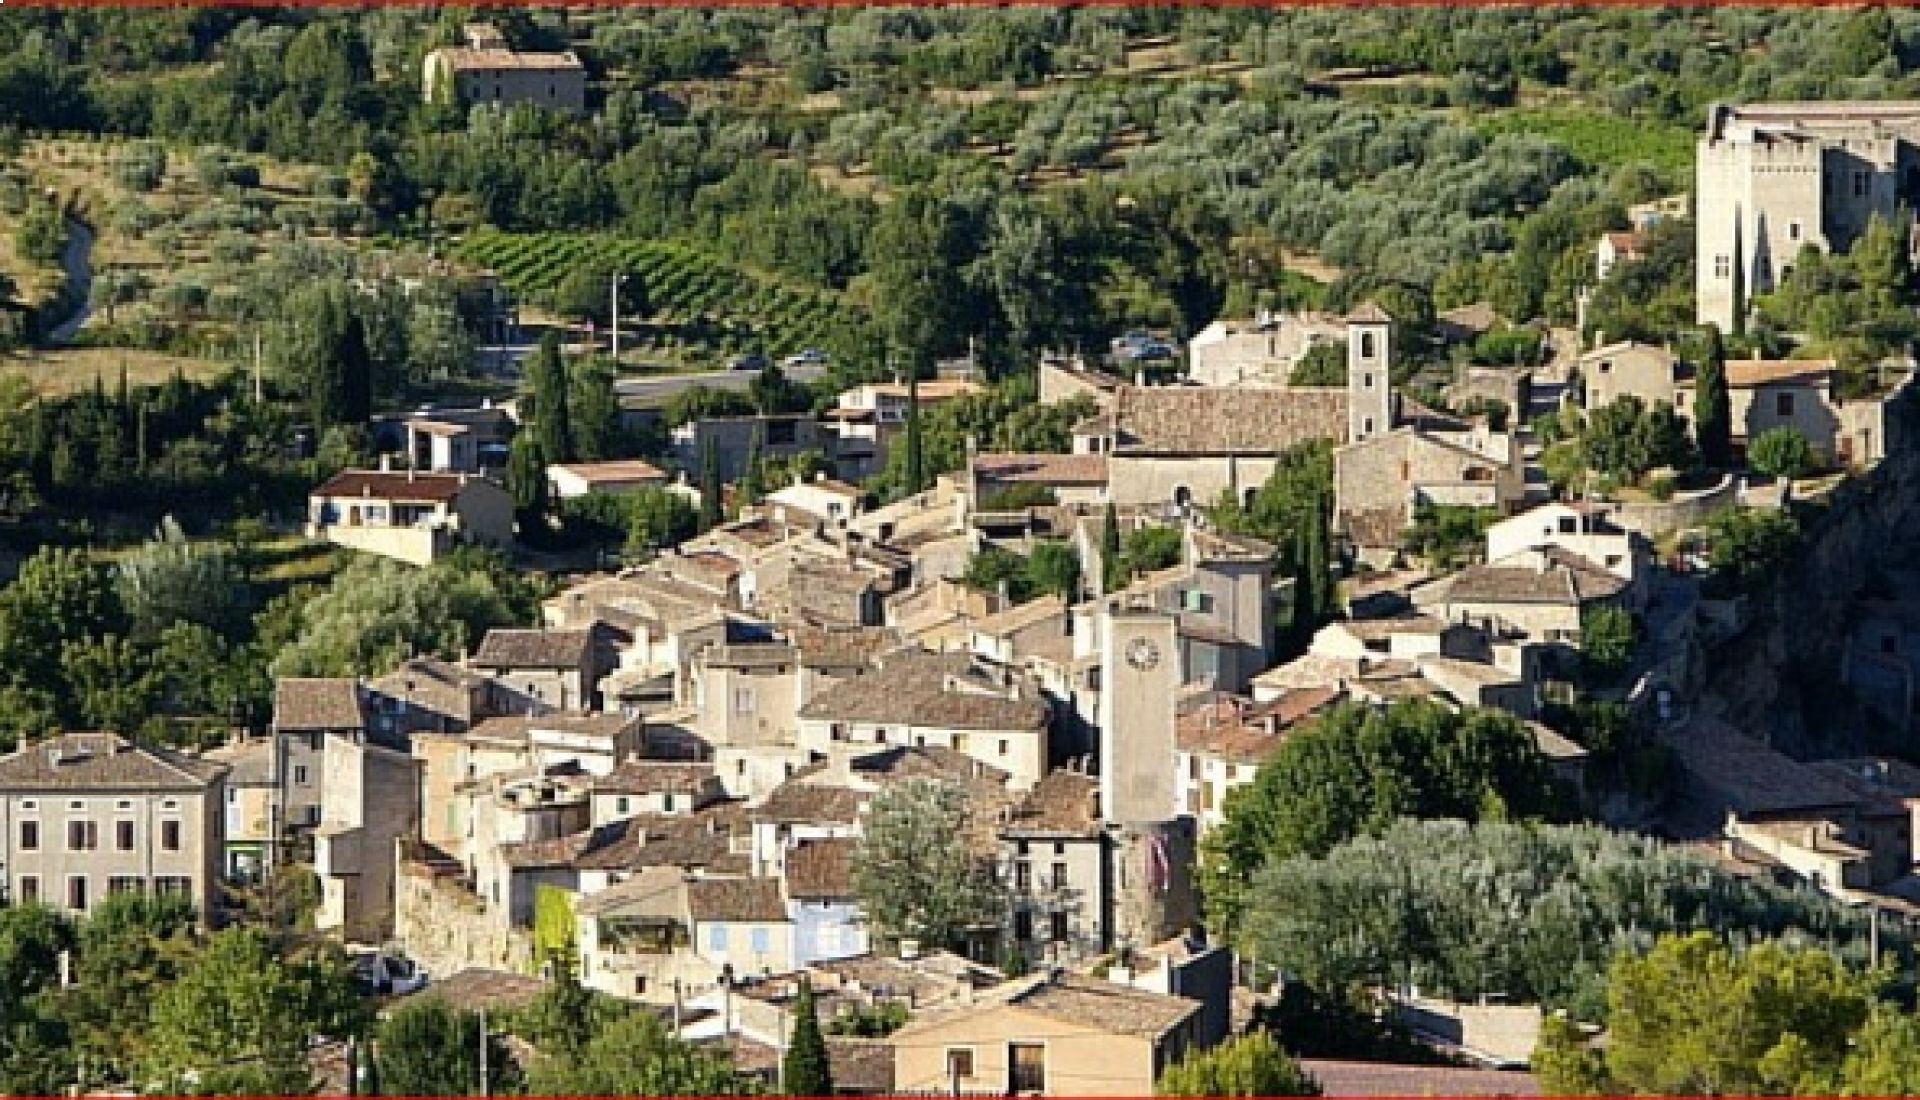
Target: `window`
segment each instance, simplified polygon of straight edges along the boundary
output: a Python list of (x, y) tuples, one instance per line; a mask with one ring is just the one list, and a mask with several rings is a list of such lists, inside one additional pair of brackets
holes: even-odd
[(1864, 172), (1854, 172), (1853, 177), (1853, 196), (1858, 197), (1866, 196), (1869, 192), (1870, 176)]
[(308, 748), (314, 752), (318, 752), (323, 751), (324, 743), (324, 733), (318, 730), (309, 732), (307, 736)]
[(303, 786), (308, 784), (308, 779), (309, 775), (308, 768), (304, 765), (296, 765), (294, 772), (294, 780), (296, 784)]
[(620, 796), (615, 799), (616, 813), (626, 816), (630, 811), (630, 799), (626, 796)]
[[(1376, 334), (1369, 331), (1360, 333), (1361, 338), (1360, 353), (1363, 358), (1372, 359), (1376, 354)], [(1367, 375), (1366, 386), (1371, 387), (1371, 375)]]
[(162, 821), (161, 830), (161, 845), (163, 850), (171, 852), (179, 851), (181, 847), (181, 823), (176, 820)]
[(1374, 420), (1370, 417), (1366, 417), (1363, 423), (1363, 434), (1371, 434), (1374, 430)]
[(722, 952), (728, 950), (728, 928), (723, 925), (714, 925), (709, 927), (708, 936), (709, 951)]
[(1001, 738), (998, 742), (998, 754), (1003, 757), (1009, 755), (1009, 741)]
[(663, 794), (662, 808), (664, 812), (672, 812), (675, 807), (675, 802), (674, 795), (670, 792)]
[(768, 445), (779, 446), (790, 446), (797, 442), (797, 421), (790, 419), (768, 421), (766, 425), (766, 441)]
[(157, 876), (154, 881), (155, 893), (161, 895), (175, 894), (184, 896), (191, 894), (193, 881), (191, 877), (183, 876)]
[(770, 950), (770, 938), (767, 928), (755, 928), (750, 931), (750, 938), (751, 948), (754, 953), (764, 955)]
[(1021, 942), (1031, 940), (1033, 936), (1032, 916), (1029, 911), (1023, 909), (1015, 912), (1014, 917), (1014, 940)]
[(1791, 418), (1794, 414), (1794, 395), (1790, 393), (1781, 393), (1776, 395), (1776, 415), (1783, 418)]
[(1051, 882), (1052, 888), (1056, 890), (1065, 890), (1068, 884), (1068, 865), (1064, 862), (1056, 862), (1052, 865)]
[(1031, 890), (1032, 880), (1031, 865), (1024, 861), (1015, 863), (1015, 885), (1017, 890), (1024, 892)]
[(96, 849), (98, 845), (97, 824), (89, 821), (70, 821), (68, 825), (68, 842), (67, 846), (70, 851), (88, 851)]
[(1008, 1088), (1009, 1092), (1041, 1094), (1046, 1091), (1045, 1046), (1037, 1043), (1010, 1043), (1008, 1047)]
[(841, 723), (833, 723), (830, 727), (830, 739), (836, 741), (843, 741), (847, 740), (847, 729), (845, 725)]
[(1057, 842), (1053, 844), (1053, 854), (1057, 856), (1063, 856), (1066, 851), (1066, 846), (1064, 842)]
[(125, 852), (132, 851), (134, 846), (134, 822), (127, 820), (115, 822), (115, 847), (117, 851)]
[(975, 1071), (974, 1050), (970, 1048), (949, 1048), (946, 1052), (947, 1075), (950, 1081), (971, 1078)]
[(40, 897), (40, 881), (38, 876), (22, 876), (19, 882), (19, 897), (22, 902), (37, 902)]
[(1714, 269), (1715, 277), (1721, 279), (1731, 278), (1731, 265), (1729, 256), (1722, 254), (1714, 257)]
[(83, 876), (70, 876), (68, 880), (67, 899), (67, 905), (70, 910), (82, 911), (88, 908), (88, 894), (87, 879)]
[(1205, 614), (1212, 612), (1214, 604), (1213, 594), (1200, 590), (1194, 589), (1183, 591), (1183, 610)]
[(68, 807), (69, 812), (83, 812), (88, 808), (85, 800), (69, 800)]
[(1802, 231), (1802, 223), (1796, 220), (1790, 222), (1788, 227), (1790, 240), (1797, 241), (1801, 239)]
[(1068, 929), (1068, 914), (1063, 911), (1054, 911), (1050, 917), (1050, 939), (1054, 942), (1064, 942), (1069, 938)]
[(40, 827), (38, 821), (21, 821), (20, 826), (20, 835), (19, 848), (23, 851), (37, 851), (39, 847)]
[(126, 893), (139, 893), (144, 891), (144, 881), (138, 876), (112, 876), (109, 880), (109, 894), (114, 895)]
[(755, 695), (753, 689), (749, 687), (739, 687), (734, 690), (733, 697), (733, 712), (738, 715), (749, 715), (755, 712)]

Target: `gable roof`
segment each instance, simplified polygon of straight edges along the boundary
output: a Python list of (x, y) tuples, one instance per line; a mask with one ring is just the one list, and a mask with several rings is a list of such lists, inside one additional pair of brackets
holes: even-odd
[(70, 733), (35, 742), (0, 759), (0, 791), (66, 790), (201, 790), (223, 777), (229, 769), (219, 762), (189, 756), (161, 746), (136, 745), (124, 738), (108, 733)]
[(788, 896), (793, 898), (837, 900), (852, 898), (851, 869), (852, 855), (857, 842), (851, 838), (820, 838), (801, 841), (785, 855), (785, 877)]
[(691, 919), (697, 922), (782, 922), (788, 920), (780, 882), (770, 878), (744, 878), (740, 879), (693, 879), (686, 883), (688, 906)]
[(472, 660), (473, 664), (485, 667), (569, 669), (577, 667), (585, 661), (592, 643), (592, 633), (586, 630), (493, 629), (486, 634)]
[(904, 650), (880, 658), (877, 669), (828, 688), (815, 695), (799, 712), (802, 719), (890, 724), (975, 730), (1039, 731), (1047, 727), (1051, 717), (1050, 707), (1020, 681), (1011, 688), (998, 685), (965, 654), (941, 654)]
[(974, 456), (974, 472), (980, 478), (996, 482), (1031, 483), (1043, 485), (1106, 485), (1108, 478), (1108, 464), (1105, 454), (1007, 453), (984, 453)]
[(311, 496), (340, 498), (355, 497), (378, 500), (406, 502), (449, 503), (471, 485), (482, 484), (485, 480), (462, 474), (434, 473), (414, 471), (398, 472), (358, 469), (343, 470), (313, 490)]
[(1076, 974), (1064, 973), (1029, 981), (1005, 1002), (1056, 1020), (1130, 1036), (1157, 1039), (1200, 1011), (1201, 1002), (1146, 991)]
[(278, 730), (347, 730), (364, 728), (366, 717), (363, 697), (358, 682), (349, 678), (289, 678), (276, 680), (273, 724)]
[(1450, 583), (1446, 598), (1450, 601), (1576, 605), (1617, 595), (1628, 582), (1579, 555), (1556, 546), (1523, 551), (1494, 563), (1474, 565), (1460, 571)]
[(434, 51), (431, 55), (443, 59), (448, 66), (457, 71), (515, 70), (526, 71), (583, 72), (584, 68), (577, 55), (571, 52), (557, 53), (525, 52), (497, 48), (477, 49), (469, 47), (443, 47)]
[(1114, 409), (1117, 454), (1122, 455), (1200, 455), (1241, 454), (1265, 456), (1311, 440), (1345, 438), (1350, 401), (1345, 388), (1312, 388), (1290, 389), (1196, 387), (1125, 387), (1118, 392)]
[(1827, 382), (1837, 366), (1834, 360), (1728, 360), (1725, 365), (1727, 385), (1734, 388), (1749, 388), (1777, 384), (1818, 385)]
[(1098, 836), (1102, 829), (1098, 808), (1098, 778), (1057, 768), (1044, 776), (1012, 809), (1001, 832), (1010, 836), (1053, 835), (1079, 837)]
[(697, 793), (715, 780), (715, 769), (711, 762), (697, 762), (630, 759), (622, 761), (611, 773), (594, 779), (590, 788), (597, 793), (620, 794)]

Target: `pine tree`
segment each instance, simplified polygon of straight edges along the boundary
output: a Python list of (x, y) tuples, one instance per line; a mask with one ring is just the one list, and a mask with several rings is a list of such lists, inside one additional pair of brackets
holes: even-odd
[(1725, 366), (1725, 350), (1718, 327), (1710, 326), (1706, 333), (1706, 345), (1698, 373), (1696, 389), (1698, 395), (1695, 410), (1695, 435), (1702, 459), (1709, 467), (1724, 467), (1731, 459), (1730, 432), (1730, 403)]
[(1102, 591), (1107, 594), (1116, 591), (1126, 583), (1122, 559), (1122, 544), (1117, 511), (1114, 504), (1109, 500), (1104, 510), (1100, 552), (1102, 569)]
[(722, 493), (723, 489), (719, 468), (718, 454), (710, 439), (703, 445), (702, 452), (700, 526), (702, 531), (710, 530), (720, 524), (724, 518)]
[(782, 1064), (783, 1093), (790, 1096), (819, 1097), (832, 1096), (834, 1089), (827, 1047), (817, 1017), (815, 1001), (810, 982), (802, 978), (799, 993), (793, 1008), (793, 1031)]

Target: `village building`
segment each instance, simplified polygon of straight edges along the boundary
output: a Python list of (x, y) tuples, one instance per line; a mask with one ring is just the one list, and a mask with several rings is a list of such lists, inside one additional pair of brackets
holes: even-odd
[(467, 474), (420, 473), (416, 471), (345, 470), (313, 490), (309, 497), (307, 537), (423, 566), (431, 564), (457, 546), (468, 543), (495, 546), (510, 545), (513, 537), (513, 500), (503, 488), (487, 479)]
[(469, 664), (530, 703), (538, 711), (565, 711), (594, 709), (599, 703), (599, 680), (611, 662), (591, 630), (542, 629), (493, 629), (484, 636)]
[(1832, 101), (1710, 105), (1695, 161), (1696, 319), (1735, 332), (1755, 297), (1778, 288), (1804, 248), (1846, 253), (1874, 216), (1888, 220), (1900, 242), (1909, 238), (1912, 209), (1920, 208), (1920, 103), (1909, 101)]
[(574, 52), (523, 52), (512, 49), (497, 27), (490, 24), (471, 24), (464, 28), (465, 46), (437, 48), (426, 55), (423, 67), (423, 91), (427, 102), (508, 106), (530, 104), (574, 116), (586, 112), (586, 70)]
[(41, 903), (78, 918), (110, 895), (126, 892), (181, 896), (191, 901), (202, 920), (214, 921), (222, 906), (223, 837), (226, 766), (156, 746), (141, 746), (109, 733), (68, 733), (33, 742), (0, 759), (0, 880), (7, 904)]
[(1447, 506), (1491, 509), (1503, 515), (1518, 507), (1527, 495), (1522, 449), (1511, 434), (1494, 431), (1482, 422), (1454, 432), (1408, 424), (1335, 449), (1335, 526), (1363, 560), (1376, 565), (1389, 565), (1398, 554), (1406, 532), (1424, 506)]
[(1333, 313), (1262, 313), (1247, 321), (1215, 320), (1193, 337), (1188, 345), (1188, 380), (1203, 386), (1230, 387), (1251, 384), (1286, 386), (1297, 363), (1315, 347), (1340, 344), (1347, 336), (1346, 320)]
[(1054, 1096), (1150, 1095), (1162, 1071), (1198, 1045), (1194, 1038), (1200, 1002), (1139, 990), (1095, 978), (1050, 971), (980, 995), (974, 1003), (922, 1014), (888, 1038), (895, 1051), (895, 1087), (907, 1091)]
[(563, 501), (596, 493), (616, 495), (632, 493), (640, 489), (665, 486), (670, 480), (666, 472), (651, 463), (637, 459), (611, 460), (612, 461), (550, 464), (546, 470), (552, 496)]

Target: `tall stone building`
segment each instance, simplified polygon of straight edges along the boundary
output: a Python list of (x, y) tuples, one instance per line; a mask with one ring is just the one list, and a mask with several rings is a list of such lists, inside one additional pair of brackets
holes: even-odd
[(1846, 251), (1876, 213), (1891, 220), (1902, 206), (1912, 211), (1920, 197), (1920, 102), (1862, 102), (1844, 101), (1711, 106), (1696, 157), (1696, 320), (1731, 332), (1755, 295), (1776, 287), (1808, 244), (1825, 251)]

